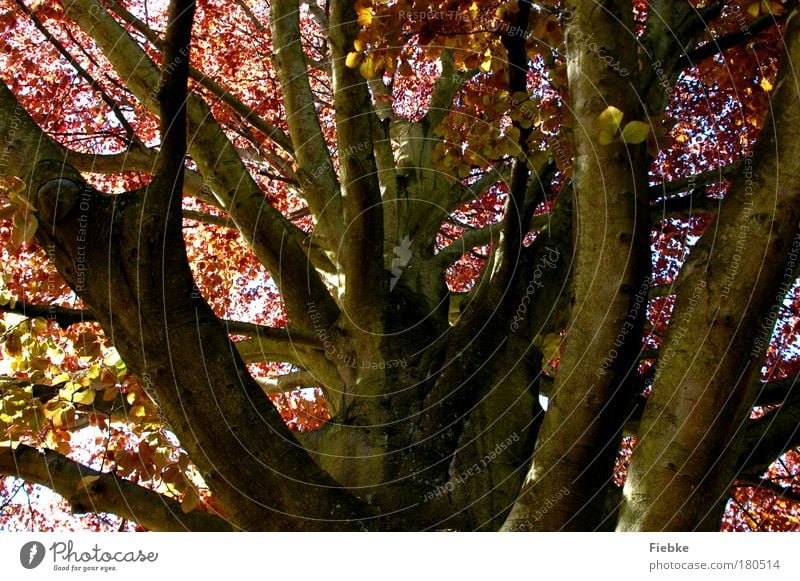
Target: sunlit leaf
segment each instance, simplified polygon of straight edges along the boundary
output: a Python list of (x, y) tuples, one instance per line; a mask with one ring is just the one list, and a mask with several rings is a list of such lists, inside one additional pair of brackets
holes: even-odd
[(184, 513), (190, 512), (196, 508), (199, 502), (199, 497), (197, 493), (193, 487), (189, 487), (186, 491), (181, 503), (181, 508)]
[(598, 132), (598, 142), (602, 145), (608, 145), (614, 140), (620, 129), (620, 125), (624, 115), (622, 111), (613, 106), (609, 106), (599, 115), (597, 120)]
[(644, 142), (650, 133), (651, 128), (649, 124), (639, 121), (632, 121), (627, 123), (623, 129), (621, 135), (621, 140), (626, 143), (631, 144), (638, 144)]

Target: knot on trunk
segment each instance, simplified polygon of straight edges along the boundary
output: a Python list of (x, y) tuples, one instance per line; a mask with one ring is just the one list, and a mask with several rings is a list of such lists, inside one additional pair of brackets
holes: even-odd
[(72, 167), (62, 162), (53, 160), (43, 160), (36, 164), (33, 174), (34, 177), (31, 184), (31, 190), (34, 194), (33, 201), (42, 219), (43, 224), (53, 226), (67, 219), (79, 206), (81, 202), (81, 196), (88, 193), (89, 189), (79, 172)]

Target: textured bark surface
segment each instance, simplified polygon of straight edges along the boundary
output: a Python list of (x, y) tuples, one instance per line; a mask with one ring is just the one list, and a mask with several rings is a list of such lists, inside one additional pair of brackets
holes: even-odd
[[(586, 40), (591, 34), (602, 51), (619, 64), (618, 70), (636, 71), (636, 46), (628, 3), (612, 1), (591, 3), (566, 3), (570, 18), (565, 27), (572, 136), (576, 154), (573, 167), (575, 259), (572, 282), (573, 301), (565, 348), (524, 489), (505, 526), (507, 530), (591, 530), (600, 525), (602, 514), (600, 502), (606, 487), (623, 420), (626, 380), (635, 364), (644, 308), (635, 302), (646, 278), (649, 256), (646, 244), (649, 220), (646, 196), (646, 166), (642, 148), (619, 142), (600, 145), (598, 117), (610, 104), (622, 110), (627, 121), (641, 117), (633, 77), (626, 78), (597, 53)], [(539, 517), (541, 507), (557, 498), (554, 506)]]
[(800, 177), (787, 161), (798, 159), (800, 148), (795, 129), (800, 121), (800, 93), (795, 72), (800, 66), (800, 29), (796, 18), (790, 18), (786, 36), (788, 54), (776, 84), (772, 112), (765, 123), (753, 155), (745, 159), (714, 226), (693, 251), (680, 279), (674, 321), (664, 345), (652, 394), (642, 420), (639, 443), (628, 473), (619, 525), (619, 530), (691, 530), (707, 520), (719, 522), (720, 513), (709, 517), (735, 475), (735, 466), (720, 461), (755, 401), (757, 384), (747, 379), (761, 368), (763, 351), (754, 349), (754, 341), (784, 276), (787, 255), (800, 220)]

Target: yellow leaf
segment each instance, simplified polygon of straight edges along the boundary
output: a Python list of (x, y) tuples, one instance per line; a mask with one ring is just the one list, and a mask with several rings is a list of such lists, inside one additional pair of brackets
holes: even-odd
[(631, 121), (626, 125), (622, 131), (621, 138), (623, 142), (630, 144), (639, 144), (646, 140), (650, 132), (650, 126), (646, 123), (639, 121)]
[(55, 385), (69, 381), (70, 377), (68, 373), (62, 373), (52, 379), (52, 384)]
[(23, 192), (25, 187), (25, 182), (19, 178), (15, 176), (0, 176), (0, 191), (4, 191), (10, 194)]
[(199, 501), (199, 497), (194, 489), (190, 487), (187, 490), (182, 500), (181, 504), (181, 508), (184, 513), (189, 513), (197, 507)]
[(487, 49), (483, 56), (483, 60), (480, 64), (479, 67), (482, 72), (487, 73), (491, 71), (492, 59), (490, 50)]
[(767, 92), (772, 91), (773, 87), (772, 83), (766, 78), (762, 78), (759, 84), (764, 91)]
[(760, 5), (759, 1), (754, 3), (750, 4), (747, 9), (747, 13), (752, 17), (754, 18), (758, 16), (760, 12)]
[(9, 201), (15, 206), (19, 208), (27, 211), (32, 212), (36, 210), (34, 206), (30, 202), (26, 196), (21, 192), (14, 191), (10, 191), (8, 197)]
[(363, 53), (359, 52), (349, 52), (346, 58), (346, 66), (350, 68), (357, 68), (361, 63), (364, 57)]
[(374, 59), (369, 55), (360, 65), (359, 69), (363, 77), (367, 79), (373, 79), (376, 75), (376, 67)]
[(18, 225), (22, 228), (21, 240), (22, 242), (29, 243), (34, 237), (38, 225), (38, 221), (34, 214), (28, 212), (23, 213), (19, 213), (15, 215), (15, 228), (18, 226), (16, 217), (21, 217), (21, 224)]
[(599, 133), (598, 140), (601, 145), (608, 145), (613, 141), (620, 128), (620, 125), (624, 115), (622, 111), (613, 106), (609, 106), (599, 115), (597, 120)]
[(366, 27), (370, 26), (373, 20), (372, 8), (366, 8), (358, 11), (358, 21), (359, 25)]
[(135, 417), (141, 418), (145, 416), (146, 415), (146, 411), (143, 405), (136, 405), (131, 407), (130, 414)]
[(52, 419), (53, 423), (56, 428), (67, 428), (71, 427), (75, 420), (75, 409), (70, 405), (67, 407), (59, 408), (53, 416)]
[(778, 2), (769, 2), (769, 7), (772, 14), (778, 16), (782, 15), (785, 11), (785, 7)]
[(95, 394), (94, 390), (90, 389), (86, 389), (73, 394), (72, 401), (75, 403), (85, 405), (91, 405), (95, 398)]

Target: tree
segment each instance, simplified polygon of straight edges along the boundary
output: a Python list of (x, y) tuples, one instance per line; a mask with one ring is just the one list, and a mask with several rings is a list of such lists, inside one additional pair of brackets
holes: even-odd
[(65, 0), (46, 4), (4, 0), (2, 109), (5, 270), (0, 472), (50, 487), (68, 499), (74, 512), (111, 512), (153, 530), (696, 530), (718, 530), (730, 497), (739, 508), (725, 513), (726, 528), (759, 519), (765, 528), (797, 528), (797, 357), (798, 147), (793, 131), (800, 118), (795, 70), (800, 60), (796, 2), (595, 2), (348, 1), (198, 2), (175, 0), (160, 8), (136, 1)]

